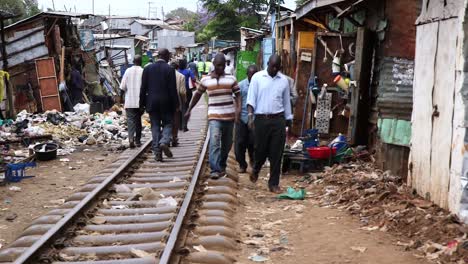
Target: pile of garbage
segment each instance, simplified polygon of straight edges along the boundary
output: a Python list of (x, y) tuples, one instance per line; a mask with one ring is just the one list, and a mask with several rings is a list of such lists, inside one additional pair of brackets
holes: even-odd
[(49, 111), (39, 114), (33, 114), (23, 111), (18, 114), (16, 120), (8, 120), (0, 125), (0, 141), (11, 141), (27, 137), (37, 137), (45, 135), (52, 135), (53, 140), (70, 148), (82, 145), (110, 144), (117, 145), (122, 145), (128, 136), (125, 118), (120, 108), (114, 106), (110, 111), (103, 113), (89, 114), (89, 105), (83, 104), (82, 106), (78, 105), (75, 108), (75, 112), (67, 112), (63, 113), (56, 111)]
[(327, 168), (325, 172), (321, 174), (315, 182), (317, 190), (318, 198), (322, 206), (335, 207), (345, 210), (359, 217), (363, 225), (362, 229), (367, 231), (382, 232), (390, 232), (404, 238), (396, 244), (408, 250), (417, 250), (417, 256), (442, 263), (468, 263), (468, 228), (455, 216), (419, 196), (403, 183), (401, 178), (390, 173), (375, 169), (372, 163), (356, 163), (344, 165), (337, 165), (332, 168)]

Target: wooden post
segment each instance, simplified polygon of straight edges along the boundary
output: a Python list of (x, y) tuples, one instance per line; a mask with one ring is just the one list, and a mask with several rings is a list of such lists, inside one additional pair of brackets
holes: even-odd
[(0, 18), (0, 26), (1, 30), (0, 31), (1, 33), (2, 49), (3, 66), (3, 70), (6, 71), (8, 70), (8, 62), (6, 49), (6, 45), (4, 27), (4, 19), (2, 18)]

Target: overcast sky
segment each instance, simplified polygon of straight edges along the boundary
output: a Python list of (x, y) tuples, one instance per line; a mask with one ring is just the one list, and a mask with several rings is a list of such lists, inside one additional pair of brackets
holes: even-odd
[[(109, 4), (110, 6), (110, 11), (111, 15), (123, 15), (148, 17), (148, 2), (151, 2), (152, 17), (155, 17), (155, 11), (157, 17), (161, 18), (161, 7), (163, 7), (165, 13), (170, 11), (179, 7), (185, 7), (190, 10), (196, 11), (197, 5), (197, 0), (94, 0), (95, 10), (95, 14), (103, 14), (107, 15), (109, 12)], [(52, 8), (55, 3), (55, 10), (65, 11), (65, 7), (69, 10), (75, 11), (81, 13), (92, 13), (92, 6), (93, 0), (38, 0), (39, 8), (43, 8), (45, 10), (48, 8)], [(291, 9), (295, 8), (295, 0), (285, 0), (285, 5)]]

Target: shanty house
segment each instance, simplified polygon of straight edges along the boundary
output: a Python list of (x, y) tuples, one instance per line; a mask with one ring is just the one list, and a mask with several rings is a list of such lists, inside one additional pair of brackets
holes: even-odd
[(0, 67), (5, 67), (4, 62), (7, 62), (8, 69), (14, 89), (15, 106), (16, 112), (26, 109), (30, 112), (42, 111), (55, 109), (61, 110), (61, 102), (58, 90), (59, 72), (66, 70), (60, 68), (60, 60), (64, 51), (66, 61), (70, 62), (75, 55), (86, 61), (91, 57), (81, 50), (82, 45), (76, 25), (80, 19), (89, 16), (83, 14), (63, 12), (52, 12), (48, 11), (32, 16), (5, 27), (4, 31), (6, 42), (6, 59), (0, 56)]

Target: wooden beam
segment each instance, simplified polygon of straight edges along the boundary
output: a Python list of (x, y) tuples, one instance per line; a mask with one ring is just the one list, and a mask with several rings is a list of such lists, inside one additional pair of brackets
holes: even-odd
[[(351, 22), (354, 26), (359, 27), (360, 27), (364, 26), (353, 18), (351, 17), (346, 17), (344, 18)], [(338, 14), (344, 13), (343, 12), (343, 10), (339, 7), (335, 5), (331, 5), (331, 6), (337, 13)]]
[(303, 18), (302, 20), (307, 23), (315, 26), (322, 29), (327, 30), (328, 30), (327, 27), (326, 27), (321, 23), (308, 18)]

